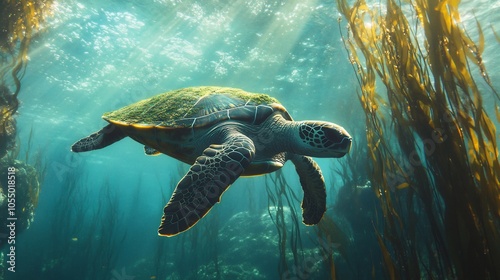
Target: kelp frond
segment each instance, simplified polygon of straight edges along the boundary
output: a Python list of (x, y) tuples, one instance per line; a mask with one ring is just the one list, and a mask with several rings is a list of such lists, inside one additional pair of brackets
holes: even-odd
[[(31, 40), (36, 31), (38, 31), (45, 18), (51, 11), (52, 0), (32, 0), (10, 1), (2, 0), (0, 7), (0, 51), (2, 54), (2, 66), (0, 70), (1, 77), (4, 77), (5, 73), (10, 71), (16, 86), (14, 95), (17, 96), (20, 86), (20, 81), (17, 74), (22, 73), (27, 60), (27, 54)], [(5, 64), (7, 58), (6, 54), (13, 56), (10, 64)]]

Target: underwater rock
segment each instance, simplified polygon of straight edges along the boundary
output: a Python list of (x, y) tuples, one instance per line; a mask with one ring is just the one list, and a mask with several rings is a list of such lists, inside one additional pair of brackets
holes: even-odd
[(227, 279), (242, 280), (253, 279), (257, 280), (262, 279), (269, 279), (268, 277), (250, 263), (245, 262), (237, 264), (225, 264), (220, 262), (218, 266), (220, 278), (217, 278), (217, 272), (214, 265), (203, 265), (198, 268), (197, 275), (194, 279)]
[(166, 278), (158, 277), (158, 270), (155, 266), (155, 262), (150, 259), (142, 258), (137, 261), (129, 268), (123, 268), (125, 269), (119, 272), (123, 275), (127, 275), (132, 278), (137, 279), (149, 279), (153, 280), (157, 279), (161, 280), (165, 279), (172, 280), (181, 280), (182, 278), (176, 270), (175, 264), (170, 260), (162, 263), (161, 270), (168, 271), (168, 275)]
[[(279, 246), (279, 235), (276, 227), (269, 213), (275, 214), (277, 207), (270, 207), (269, 211), (262, 211), (260, 215), (247, 212), (239, 212), (232, 216), (220, 231), (218, 236), (219, 248), (219, 260), (218, 267), (221, 279), (276, 279), (280, 257)], [(319, 248), (304, 247), (302, 251), (303, 257), (296, 262), (287, 242), (287, 249), (285, 253), (285, 258), (289, 268), (278, 278), (293, 279), (318, 279), (326, 273), (322, 270), (324, 259)], [(198, 269), (197, 279), (214, 279), (215, 272), (213, 263)], [(282, 207), (287, 231), (290, 232), (292, 221), (291, 217), (292, 213), (290, 207)], [(313, 232), (313, 227), (309, 227), (299, 224), (301, 236), (308, 239)]]
[[(29, 227), (34, 217), (34, 212), (38, 202), (40, 187), (40, 183), (38, 179), (38, 173), (35, 168), (19, 160), (9, 161), (5, 159), (0, 159), (0, 214), (1, 228), (0, 233), (4, 233), (7, 229), (8, 217), (17, 218), (15, 221), (15, 231), (17, 236), (23, 231)], [(0, 240), (0, 247), (8, 243), (4, 240)], [(2, 238), (6, 238), (8, 235), (1, 234)]]
[[(277, 248), (278, 244), (276, 229), (267, 211), (260, 215), (252, 214), (248, 212), (239, 212), (232, 216), (221, 230), (218, 237), (222, 244), (225, 255), (221, 259), (225, 261), (231, 262), (234, 256), (238, 256), (239, 261), (254, 263), (263, 261), (262, 255), (278, 257), (278, 252), (274, 250)], [(291, 212), (287, 207), (283, 212)]]
[[(278, 270), (280, 257), (279, 244), (279, 234), (269, 212), (274, 216), (277, 209), (272, 207), (268, 210), (264, 210), (259, 213), (245, 211), (234, 214), (220, 229), (216, 240), (206, 236), (200, 236), (199, 243), (209, 244), (206, 246), (198, 246), (196, 251), (182, 253), (179, 251), (180, 247), (189, 248), (182, 236), (178, 237), (175, 243), (175, 248), (169, 247), (168, 253), (161, 255), (159, 259), (155, 257), (142, 259), (136, 262), (132, 266), (126, 267), (126, 273), (136, 279), (200, 280), (207, 279), (229, 279), (233, 280), (260, 279), (328, 279), (328, 272), (325, 266), (327, 256), (323, 255), (318, 247), (309, 242), (315, 235), (314, 227), (307, 227), (301, 224), (298, 225), (303, 241), (303, 250), (298, 249), (299, 256), (295, 261), (288, 239), (285, 254), (287, 265), (280, 276)], [(283, 206), (283, 211), (287, 232), (290, 233), (292, 228), (291, 209)], [(201, 258), (195, 259), (190, 254), (194, 254)], [(331, 256), (338, 254), (331, 250)]]

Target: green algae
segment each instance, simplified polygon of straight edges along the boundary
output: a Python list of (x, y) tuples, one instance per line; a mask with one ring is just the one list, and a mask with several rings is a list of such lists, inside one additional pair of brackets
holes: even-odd
[[(130, 124), (156, 124), (161, 123), (166, 126), (174, 124), (178, 120), (185, 118), (201, 116), (215, 111), (242, 106), (248, 103), (256, 105), (264, 104), (279, 103), (276, 99), (265, 94), (253, 93), (247, 92), (240, 89), (223, 87), (203, 86), (205, 87), (192, 87), (166, 92), (124, 107), (115, 111), (105, 113), (103, 117), (105, 120)], [(204, 98), (213, 95), (219, 95), (213, 100)], [(201, 104), (200, 101), (203, 97), (206, 101)]]

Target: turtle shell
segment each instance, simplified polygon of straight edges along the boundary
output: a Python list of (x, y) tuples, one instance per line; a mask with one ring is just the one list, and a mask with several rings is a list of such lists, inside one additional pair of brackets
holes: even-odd
[(206, 87), (193, 87), (176, 90), (157, 95), (103, 115), (103, 119), (116, 125), (123, 126), (130, 126), (144, 128), (188, 128), (205, 127), (226, 120), (237, 120), (258, 125), (276, 110), (281, 111), (285, 118), (291, 119), (286, 110), (276, 99), (265, 94), (251, 93), (235, 88), (204, 86)]

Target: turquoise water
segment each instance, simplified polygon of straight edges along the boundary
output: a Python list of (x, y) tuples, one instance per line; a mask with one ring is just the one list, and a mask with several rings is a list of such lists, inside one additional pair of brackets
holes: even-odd
[[(99, 117), (104, 113), (162, 92), (190, 86), (211, 85), (235, 87), (249, 91), (266, 93), (280, 100), (296, 120), (324, 120), (340, 124), (348, 130), (356, 141), (364, 138), (364, 115), (358, 101), (358, 83), (341, 40), (336, 5), (330, 1), (200, 1), (160, 0), (148, 2), (138, 1), (61, 1), (57, 3), (53, 15), (31, 45), (28, 65), (19, 97), (22, 102), (17, 119), (20, 141), (26, 144), (31, 128), (34, 133), (32, 150), (41, 150), (48, 165), (34, 221), (30, 228), (18, 236), (16, 274), (6, 274), (7, 279), (278, 279), (328, 279), (327, 257), (321, 253), (320, 248), (335, 259), (338, 279), (357, 279), (384, 278), (382, 256), (373, 233), (372, 220), (377, 210), (375, 195), (366, 186), (365, 170), (353, 175), (358, 178), (360, 208), (357, 216), (347, 210), (334, 212), (342, 207), (342, 180), (336, 172), (348, 159), (318, 159), (327, 183), (327, 211), (348, 236), (348, 242), (322, 246), (313, 227), (307, 227), (301, 223), (300, 202), (293, 199), (283, 207), (287, 234), (286, 248), (293, 246), (293, 238), (300, 234), (299, 259), (294, 259), (288, 248), (285, 261), (287, 267), (280, 269), (279, 234), (276, 225), (276, 206), (269, 202), (265, 184), (274, 191), (273, 176), (241, 178), (233, 184), (210, 213), (190, 231), (171, 238), (158, 237), (157, 230), (164, 206), (177, 182), (190, 167), (166, 156), (149, 157), (144, 155), (143, 146), (130, 139), (125, 139), (104, 149), (82, 154), (72, 154), (69, 147), (79, 139), (103, 127), (107, 123)], [(462, 14), (464, 26), (475, 30), (474, 14), (484, 25), (487, 44), (484, 61), (495, 87), (500, 89), (496, 50), (498, 46), (488, 25), (500, 30), (500, 5), (495, 1), (474, 1), (474, 6), (464, 3)], [(290, 190), (301, 199), (302, 191), (294, 169), (289, 162), (282, 171)], [(293, 225), (292, 211), (300, 218), (297, 227)], [(339, 23), (345, 34), (346, 22)]]

